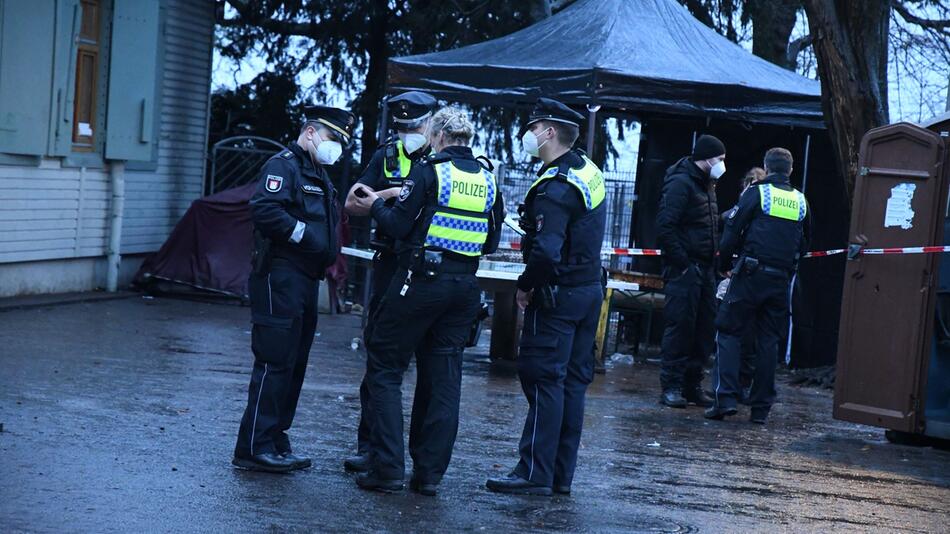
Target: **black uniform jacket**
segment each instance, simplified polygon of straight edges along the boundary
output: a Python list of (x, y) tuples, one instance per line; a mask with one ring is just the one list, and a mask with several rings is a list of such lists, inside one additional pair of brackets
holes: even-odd
[[(391, 207), (382, 199), (377, 199), (370, 211), (380, 227), (397, 239), (396, 251), (402, 261), (409, 252), (423, 246), (431, 217), (424, 208), (436, 206), (439, 182), (434, 168), (430, 162), (444, 161), (449, 158), (459, 169), (470, 172), (481, 172), (482, 166), (474, 157), (470, 148), (463, 146), (448, 146), (441, 152), (426, 157), (413, 166), (395, 203)], [(490, 254), (497, 250), (504, 218), (504, 205), (500, 189), (496, 189), (495, 201), (491, 214), (487, 241), (482, 250), (482, 254)], [(450, 259), (461, 261), (474, 261), (470, 257), (446, 251)]]
[(810, 239), (810, 215), (808, 209), (802, 222), (788, 220), (766, 215), (760, 205), (761, 201), (759, 185), (772, 184), (781, 189), (792, 190), (786, 175), (772, 174), (748, 189), (742, 194), (735, 209), (726, 220), (720, 245), (720, 270), (724, 272), (732, 269), (735, 255), (753, 257), (763, 264), (779, 269), (791, 270), (795, 268), (801, 255), (807, 251)]
[[(339, 251), (336, 228), (337, 221), (336, 192), (323, 166), (314, 166), (309, 154), (294, 141), (288, 149), (270, 158), (263, 167), (258, 188), (251, 200), (252, 216), (255, 229), (272, 242), (271, 249), (273, 257), (286, 259), (307, 275), (314, 278), (322, 278), (327, 267), (333, 263)], [(296, 243), (290, 240), (299, 220), (306, 225), (302, 238)]]

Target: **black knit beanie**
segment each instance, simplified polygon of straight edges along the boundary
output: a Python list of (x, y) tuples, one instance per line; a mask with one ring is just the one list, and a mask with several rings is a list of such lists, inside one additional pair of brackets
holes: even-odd
[(723, 143), (717, 138), (711, 135), (703, 135), (698, 138), (695, 144), (692, 155), (693, 161), (700, 161), (726, 154), (726, 149)]

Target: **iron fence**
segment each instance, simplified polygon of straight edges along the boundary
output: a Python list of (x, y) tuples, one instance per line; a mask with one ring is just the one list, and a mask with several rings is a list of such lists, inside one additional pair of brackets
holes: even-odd
[[(607, 222), (603, 242), (603, 248), (622, 247), (630, 246), (631, 228), (636, 197), (635, 193), (636, 177), (635, 172), (619, 171), (608, 171), (604, 173), (606, 186)], [(506, 208), (509, 213), (516, 213), (518, 205), (522, 202), (529, 188), (536, 178), (535, 169), (526, 165), (506, 165), (499, 165), (497, 172)], [(521, 237), (513, 230), (505, 225), (501, 240), (503, 244), (518, 242)], [(616, 257), (611, 260), (612, 267), (620, 266), (612, 264), (625, 259)]]

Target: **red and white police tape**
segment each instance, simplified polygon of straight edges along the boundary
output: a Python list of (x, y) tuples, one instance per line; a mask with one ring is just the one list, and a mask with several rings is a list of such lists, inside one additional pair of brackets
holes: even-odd
[[(925, 246), (921, 247), (901, 247), (879, 248), (861, 248), (858, 254), (869, 255), (914, 254), (945, 253), (950, 251), (950, 246)], [(601, 250), (601, 255), (632, 256), (662, 256), (661, 249), (621, 248), (606, 248)], [(822, 257), (847, 253), (849, 249), (831, 249), (829, 250), (807, 252), (803, 257), (807, 258)], [(507, 248), (513, 250), (521, 250), (521, 242), (500, 243), (499, 248)]]

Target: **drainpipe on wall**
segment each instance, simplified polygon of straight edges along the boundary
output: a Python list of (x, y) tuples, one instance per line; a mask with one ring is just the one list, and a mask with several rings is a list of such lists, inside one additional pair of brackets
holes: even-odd
[(124, 179), (125, 161), (112, 161), (110, 165), (110, 182), (112, 194), (110, 206), (110, 225), (109, 240), (107, 252), (107, 276), (106, 291), (111, 292), (116, 292), (118, 287), (118, 280), (120, 261), (120, 248), (123, 222), (124, 200)]

